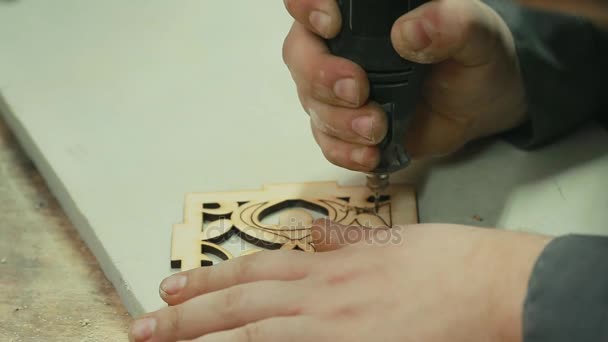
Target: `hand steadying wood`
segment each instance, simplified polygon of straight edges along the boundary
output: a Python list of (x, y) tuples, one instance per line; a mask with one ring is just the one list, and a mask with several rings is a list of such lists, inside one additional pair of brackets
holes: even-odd
[[(166, 341), (189, 340), (210, 342), (229, 341), (525, 341), (602, 341), (608, 334), (608, 322), (605, 313), (608, 306), (608, 238), (585, 236), (548, 237), (459, 226), (432, 224), (368, 231), (318, 221), (314, 241), (325, 253), (268, 252), (234, 260), (210, 269), (198, 269), (173, 276), (161, 283), (161, 296), (170, 306), (139, 319), (131, 329), (132, 341)], [(594, 116), (605, 103), (605, 87), (598, 75), (608, 76), (608, 34), (577, 18), (534, 11), (501, 0), (440, 0), (429, 2), (397, 19), (392, 29), (392, 44), (401, 57), (417, 63), (433, 64), (403, 144), (414, 159), (449, 153), (476, 139), (507, 132), (509, 140), (525, 148), (547, 143)], [(370, 85), (362, 67), (330, 53), (324, 41), (338, 34), (342, 21), (336, 0), (286, 0), (285, 5), (296, 21), (285, 42), (284, 59), (294, 79), (302, 105), (310, 115), (315, 138), (328, 160), (347, 169), (370, 172), (381, 162), (378, 146), (389, 129), (382, 108), (369, 101)], [(583, 5), (605, 10), (605, 1), (584, 1)], [(350, 232), (359, 238), (355, 241), (343, 238)]]

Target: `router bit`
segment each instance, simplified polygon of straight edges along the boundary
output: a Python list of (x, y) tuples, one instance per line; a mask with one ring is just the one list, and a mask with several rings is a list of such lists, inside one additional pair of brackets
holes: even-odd
[(388, 133), (379, 146), (381, 154), (379, 166), (368, 177), (367, 185), (374, 196), (375, 212), (377, 213), (381, 204), (381, 196), (388, 189), (390, 174), (409, 166), (410, 159), (404, 147), (405, 135), (419, 99), (420, 90), (428, 67), (405, 60), (395, 51), (390, 38), (392, 26), (399, 17), (429, 0), (338, 0), (342, 16), (342, 28), (337, 37), (328, 41), (329, 50), (335, 55), (346, 58), (360, 65), (367, 73), (370, 85), (370, 100), (380, 104), (387, 115)]
[(385, 192), (389, 185), (389, 181), (390, 175), (388, 174), (370, 174), (367, 178), (367, 186), (371, 191), (374, 197), (374, 207), (375, 213), (378, 213), (380, 207), (382, 194)]

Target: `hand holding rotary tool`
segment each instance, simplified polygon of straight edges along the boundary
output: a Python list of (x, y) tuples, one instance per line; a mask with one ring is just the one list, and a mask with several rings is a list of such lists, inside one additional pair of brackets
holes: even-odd
[(358, 64), (366, 71), (370, 86), (370, 100), (381, 105), (387, 116), (388, 130), (384, 140), (379, 144), (380, 156), (378, 165), (368, 177), (368, 187), (374, 192), (376, 213), (378, 211), (381, 196), (388, 186), (390, 174), (408, 166), (411, 161), (404, 146), (406, 129), (415, 111), (426, 67), (403, 59), (395, 50), (391, 41), (391, 31), (396, 20), (404, 14), (417, 7), (426, 0), (407, 1), (399, 0), (339, 0), (339, 4), (342, 16), (342, 29), (336, 38), (327, 41), (332, 54), (346, 58)]
[(311, 118), (313, 134), (325, 157), (332, 163), (345, 168), (370, 174), (369, 185), (378, 199), (387, 185), (390, 174), (407, 166), (411, 160), (449, 154), (472, 140), (506, 131), (520, 125), (527, 120), (525, 95), (514, 42), (508, 28), (486, 4), (480, 1), (365, 0), (286, 0), (287, 9), (296, 20), (284, 44), (283, 56), (297, 87), (300, 101)]

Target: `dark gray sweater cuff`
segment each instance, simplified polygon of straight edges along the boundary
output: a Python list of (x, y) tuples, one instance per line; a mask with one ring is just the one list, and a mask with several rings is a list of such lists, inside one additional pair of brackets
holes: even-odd
[(596, 116), (601, 106), (602, 96), (605, 85), (601, 71), (605, 63), (604, 59), (608, 58), (600, 48), (599, 39), (605, 37), (588, 22), (580, 18), (545, 12), (523, 7), (511, 1), (501, 0), (483, 0), (503, 18), (513, 35), (519, 60), (528, 105), (529, 123), (507, 134), (507, 139), (520, 147), (531, 148), (547, 143), (571, 131), (582, 123)]
[(524, 342), (591, 342), (608, 341), (608, 237), (574, 236), (567, 236), (556, 239), (548, 245), (538, 260), (530, 280), (524, 311)]

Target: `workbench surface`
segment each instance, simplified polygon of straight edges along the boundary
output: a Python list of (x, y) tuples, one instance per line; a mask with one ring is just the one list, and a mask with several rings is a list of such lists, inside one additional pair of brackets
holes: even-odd
[(0, 120), (0, 341), (6, 342), (11, 341), (127, 341), (127, 329), (130, 319), (113, 287), (103, 274), (94, 258), (64, 214), (37, 171), (18, 146), (4, 123)]
[[(271, 0), (235, 2), (223, 0), (150, 0), (122, 1), (33, 0), (0, 2), (0, 112), (30, 157), (31, 157), (132, 315), (154, 310), (165, 304), (158, 297), (158, 283), (170, 273), (171, 226), (183, 220), (184, 194), (191, 192), (259, 190), (264, 184), (336, 181), (341, 185), (364, 185), (365, 175), (342, 170), (326, 161), (311, 136), (309, 119), (300, 106), (292, 80), (281, 59), (281, 46), (292, 21), (281, 3)], [(396, 183), (410, 183), (416, 185), (421, 221), (474, 225), (557, 235), (575, 233), (606, 234), (608, 194), (606, 180), (608, 172), (608, 133), (593, 124), (552, 145), (536, 151), (522, 151), (498, 139), (474, 145), (454, 156), (418, 163), (391, 178)]]

